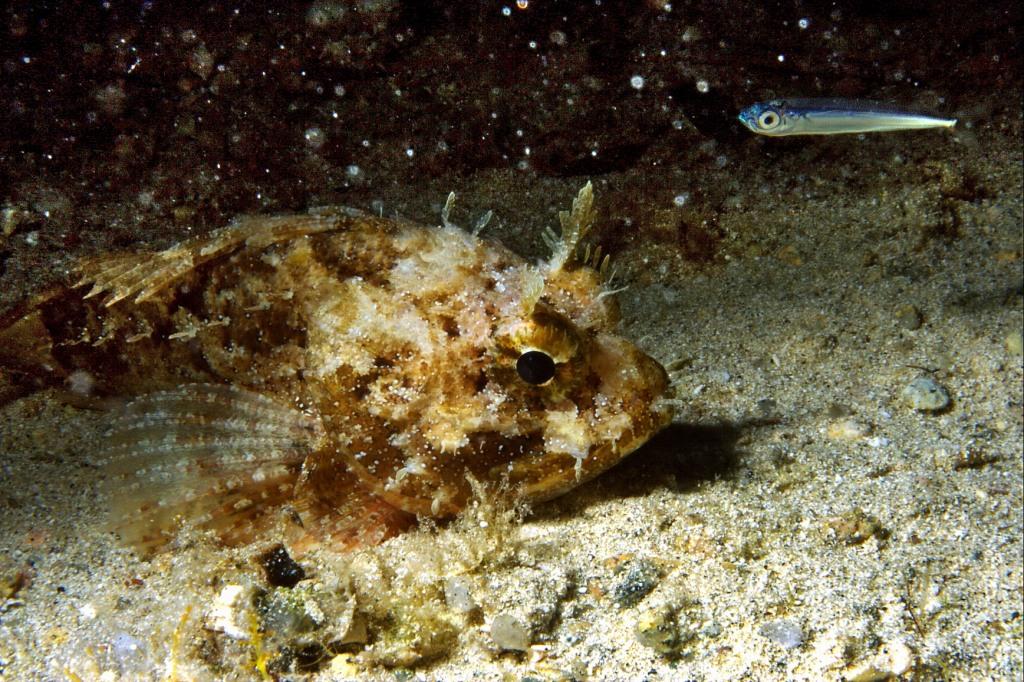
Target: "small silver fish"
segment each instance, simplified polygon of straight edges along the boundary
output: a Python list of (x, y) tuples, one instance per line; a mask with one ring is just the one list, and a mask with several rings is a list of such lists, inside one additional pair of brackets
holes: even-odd
[(905, 110), (882, 103), (860, 100), (832, 99), (803, 99), (773, 100), (754, 104), (741, 111), (738, 118), (752, 132), (767, 136), (824, 135), (935, 128), (949, 128), (955, 126), (956, 120), (935, 117)]

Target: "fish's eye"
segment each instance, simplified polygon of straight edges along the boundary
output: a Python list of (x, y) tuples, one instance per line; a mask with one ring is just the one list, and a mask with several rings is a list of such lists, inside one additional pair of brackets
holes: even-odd
[(528, 350), (520, 355), (516, 363), (516, 370), (520, 377), (526, 382), (533, 385), (541, 385), (552, 379), (555, 374), (555, 363), (551, 356), (539, 350)]
[(758, 125), (763, 129), (771, 129), (777, 126), (780, 122), (781, 118), (777, 112), (773, 110), (766, 110), (759, 115), (758, 120)]

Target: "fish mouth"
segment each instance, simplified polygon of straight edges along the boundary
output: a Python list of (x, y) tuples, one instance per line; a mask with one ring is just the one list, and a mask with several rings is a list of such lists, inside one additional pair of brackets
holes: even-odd
[(659, 430), (671, 421), (670, 415), (657, 430), (638, 434), (630, 432), (614, 442), (595, 445), (585, 457), (578, 459), (566, 453), (548, 453), (533, 461), (517, 463), (509, 473), (513, 483), (519, 482), (519, 496), (531, 502), (544, 502), (560, 496), (598, 476), (644, 445)]

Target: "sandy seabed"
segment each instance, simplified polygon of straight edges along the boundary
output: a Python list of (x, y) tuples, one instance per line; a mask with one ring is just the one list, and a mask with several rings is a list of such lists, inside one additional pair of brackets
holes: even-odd
[[(698, 268), (671, 261), (656, 247), (634, 249), (621, 265), (624, 332), (673, 369), (683, 406), (674, 425), (605, 476), (528, 515), (502, 558), (465, 569), (478, 612), (452, 615), (457, 637), (443, 644), (434, 662), (410, 660), (409, 674), (427, 679), (641, 679), (882, 679), (889, 675), (935, 679), (1020, 679), (1022, 558), (1021, 159), (1018, 151), (990, 155), (943, 137), (951, 153), (965, 152), (955, 166), (982, 179), (990, 197), (961, 208), (961, 235), (956, 240), (927, 234), (928, 184), (885, 183), (866, 192), (835, 194), (829, 183), (777, 193), (769, 189), (740, 196), (723, 229), (736, 240), (720, 264)], [(223, 655), (238, 666), (229, 677), (254, 677), (244, 645), (232, 656), (211, 653), (203, 615), (227, 581), (260, 581), (260, 571), (249, 559), (200, 543), (142, 562), (101, 532), (105, 501), (95, 493), (104, 415), (67, 407), (43, 392), (12, 402), (3, 411), (2, 566), (9, 596), (0, 615), (0, 658), (5, 679), (132, 678), (149, 669), (155, 678), (210, 679), (226, 673), (200, 661)], [(398, 567), (432, 542), (457, 546), (466, 524), (397, 538), (380, 550), (379, 561)], [(500, 613), (515, 614), (531, 632), (528, 653), (498, 653), (489, 635), (489, 622)], [(936, 413), (913, 410), (902, 392), (922, 374), (948, 391), (950, 406)], [(312, 575), (337, 573), (338, 557), (312, 557), (307, 567)], [(598, 202), (632, 179), (598, 178)], [(422, 581), (444, 581), (446, 568), (425, 562)], [(372, 666), (341, 669), (392, 680), (394, 673)], [(851, 160), (850, 173), (872, 173), (875, 162)], [(338, 661), (315, 675), (342, 678)], [(478, 183), (511, 185), (521, 179), (497, 176)]]

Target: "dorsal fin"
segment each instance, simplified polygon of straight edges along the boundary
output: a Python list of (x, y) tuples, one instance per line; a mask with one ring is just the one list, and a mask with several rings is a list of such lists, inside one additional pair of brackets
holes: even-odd
[(552, 252), (548, 262), (548, 269), (552, 272), (559, 270), (565, 266), (572, 256), (581, 240), (587, 235), (595, 219), (595, 211), (593, 207), (593, 192), (592, 183), (588, 181), (575, 198), (569, 211), (559, 211), (559, 218), (561, 231), (559, 235), (555, 235), (553, 231), (548, 228), (543, 235), (544, 240)]
[(229, 225), (208, 235), (191, 239), (156, 253), (143, 252), (100, 256), (83, 260), (76, 268), (80, 278), (74, 286), (94, 285), (84, 298), (105, 294), (103, 305), (109, 307), (126, 298), (130, 298), (139, 303), (151, 298), (190, 271), (202, 264), (245, 246), (260, 248), (299, 237), (338, 229), (343, 226), (344, 216), (340, 214), (324, 215), (249, 216), (238, 218)]

